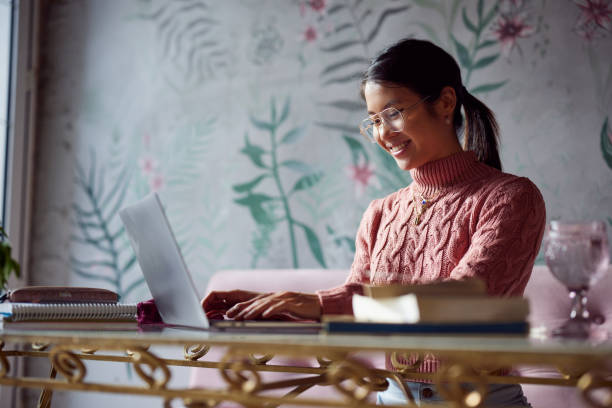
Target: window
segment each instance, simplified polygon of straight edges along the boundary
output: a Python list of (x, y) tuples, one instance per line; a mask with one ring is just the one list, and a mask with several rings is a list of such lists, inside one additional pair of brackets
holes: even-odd
[(5, 215), (4, 211), (5, 207), (6, 161), (7, 145), (9, 126), (9, 111), (10, 83), (11, 49), (12, 17), (13, 0), (0, 0), (0, 224), (4, 224)]

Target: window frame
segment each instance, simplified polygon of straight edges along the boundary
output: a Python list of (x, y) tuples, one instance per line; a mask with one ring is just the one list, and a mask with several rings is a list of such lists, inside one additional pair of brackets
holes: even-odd
[[(12, 247), (12, 255), (21, 265), (21, 276), (18, 280), (13, 277), (9, 280), (9, 286), (16, 287), (25, 285), (28, 281), (30, 236), (33, 196), (34, 145), (36, 130), (37, 87), (38, 79), (40, 17), (43, 0), (12, 0), (9, 82), (9, 96), (8, 101), (4, 191), (0, 192), (4, 201), (3, 210), (1, 216)], [(14, 407), (22, 398), (22, 389), (17, 387), (0, 386), (0, 401), (7, 402), (9, 407)], [(22, 359), (11, 358), (12, 376), (21, 376), (25, 370)]]
[(21, 278), (12, 283), (20, 284), (27, 282), (29, 265), (29, 244), (33, 198), (34, 147), (36, 128), (37, 85), (38, 79), (40, 14), (41, 0), (14, 0), (12, 14), (11, 57), (8, 126), (6, 157), (4, 203), (4, 212), (2, 216), (12, 249), (13, 256), (21, 266)]

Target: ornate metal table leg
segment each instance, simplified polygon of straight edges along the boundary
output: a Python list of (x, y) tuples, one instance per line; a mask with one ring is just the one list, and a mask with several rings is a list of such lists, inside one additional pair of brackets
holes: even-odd
[[(40, 395), (38, 404), (37, 408), (51, 408), (51, 402), (53, 393), (53, 389), (43, 388)], [(49, 378), (53, 380), (57, 377), (57, 372), (56, 368), (52, 364), (50, 372)]]
[[(612, 387), (610, 386), (610, 382), (605, 380), (605, 375), (595, 371), (590, 371), (581, 376), (577, 384), (577, 386), (580, 391), (582, 398), (586, 401), (588, 405), (594, 408), (612, 408)], [(597, 398), (597, 391), (603, 391), (600, 398)]]
[[(487, 385), (483, 378), (467, 365), (457, 363), (443, 366), (438, 372), (436, 376), (436, 386), (443, 397), (447, 400), (455, 404), (454, 406), (461, 408), (477, 408), (482, 406), (487, 393)], [(466, 383), (472, 385), (475, 389), (466, 389), (461, 385)]]

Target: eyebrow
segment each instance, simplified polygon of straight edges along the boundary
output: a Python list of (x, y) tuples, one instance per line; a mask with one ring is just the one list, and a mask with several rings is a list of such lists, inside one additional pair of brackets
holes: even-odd
[[(393, 100), (388, 101), (381, 110), (381, 112), (388, 108), (392, 105), (396, 105), (396, 104), (400, 103), (400, 101), (396, 99), (391, 99)], [(371, 111), (367, 111), (368, 115), (374, 115), (375, 113)]]

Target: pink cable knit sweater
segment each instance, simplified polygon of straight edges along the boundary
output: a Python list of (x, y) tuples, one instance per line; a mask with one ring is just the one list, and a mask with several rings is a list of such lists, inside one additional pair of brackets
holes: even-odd
[[(415, 284), (477, 276), (485, 280), (489, 294), (507, 296), (522, 295), (539, 249), (545, 225), (545, 207), (543, 199), (537, 187), (527, 179), (504, 173), (479, 162), (473, 152), (461, 152), (411, 170), (413, 181), (409, 186), (371, 203), (364, 214), (356, 237), (356, 253), (346, 284), (335, 288), (318, 292), (324, 314), (352, 314), (351, 298), (354, 293), (363, 293), (362, 284), (382, 285), (396, 283)], [(419, 226), (415, 225), (414, 195), (436, 196), (431, 205), (423, 214)], [(419, 368), (419, 372), (435, 372), (440, 364), (433, 356), (427, 356)], [(387, 358), (387, 368), (393, 368)]]

